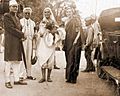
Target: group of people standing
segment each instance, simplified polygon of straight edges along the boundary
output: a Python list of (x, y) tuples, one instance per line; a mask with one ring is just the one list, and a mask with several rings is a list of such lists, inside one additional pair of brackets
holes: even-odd
[[(51, 78), (50, 77), (53, 66), (57, 69), (59, 69), (59, 68), (55, 66), (54, 62), (55, 56), (55, 46), (57, 42), (61, 39), (59, 35), (58, 28), (60, 32), (61, 31), (54, 17), (51, 9), (47, 7), (47, 8), (44, 9), (43, 14), (43, 18), (39, 25), (39, 31), (37, 32), (35, 23), (31, 18), (32, 9), (29, 7), (25, 7), (23, 10), (23, 18), (22, 18), (19, 20), (17, 16), (18, 7), (18, 3), (14, 0), (10, 0), (9, 3), (9, 13), (5, 13), (4, 17), (5, 39), (5, 49), (4, 53), (5, 67), (5, 85), (7, 88), (11, 88), (13, 87), (11, 83), (10, 76), (11, 70), (13, 71), (14, 77), (14, 85), (28, 85), (26, 84), (28, 83), (24, 82), (24, 78), (31, 79), (29, 80), (33, 80), (37, 79), (33, 77), (31, 73), (31, 60), (33, 56), (31, 55), (37, 55), (38, 64), (41, 65), (42, 77), (42, 79), (38, 82), (41, 83), (45, 81), (52, 82)], [(36, 39), (37, 39), (36, 43), (37, 47), (33, 46), (33, 40)], [(47, 71), (47, 79), (46, 78), (46, 69)], [(36, 51), (36, 54), (34, 54), (34, 51)], [(24, 75), (24, 74), (26, 74), (25, 78)]]
[[(34, 51), (36, 51), (34, 55), (36, 55), (38, 59), (37, 64), (41, 65), (41, 69), (42, 77), (39, 81), (39, 83), (42, 83), (46, 81), (48, 82), (52, 82), (51, 75), (52, 70), (54, 66), (55, 60), (55, 50), (56, 44), (62, 40), (63, 40), (63, 37), (59, 34), (62, 34), (59, 32), (66, 32), (63, 49), (65, 51), (66, 63), (66, 74), (65, 79), (66, 77), (66, 82), (71, 83), (76, 83), (78, 74), (79, 74), (79, 67), (80, 61), (81, 51), (83, 47), (84, 46), (86, 53), (86, 57), (88, 64), (87, 71), (91, 71), (95, 70), (91, 62), (91, 47), (93, 39), (92, 39), (94, 35), (94, 32), (92, 28), (90, 28), (91, 23), (88, 23), (88, 33), (85, 37), (85, 35), (82, 28), (82, 24), (80, 16), (76, 15), (73, 15), (72, 10), (68, 10), (71, 11), (71, 12), (68, 17), (63, 19), (64, 24), (64, 28), (59, 26), (56, 21), (52, 11), (49, 7), (46, 7), (43, 12), (43, 18), (40, 23), (39, 26), (39, 30), (37, 31), (35, 25), (36, 27), (35, 23), (30, 17), (32, 13), (32, 9), (30, 7), (26, 7), (23, 9), (23, 13), (24, 17), (23, 18), (19, 20), (17, 16), (18, 7), (18, 3), (14, 0), (10, 0), (9, 3), (9, 10), (10, 12), (5, 14), (4, 17), (5, 38), (5, 49), (4, 53), (5, 67), (5, 86), (8, 88), (12, 88), (10, 77), (11, 68), (12, 68), (14, 75), (14, 85), (27, 85), (27, 84), (24, 80), (24, 72), (26, 72), (26, 78), (32, 80), (33, 80), (37, 79), (33, 77), (31, 73), (31, 56), (33, 55)], [(36, 39), (36, 46), (37, 47), (33, 48), (33, 40)], [(90, 21), (86, 20), (86, 23)]]

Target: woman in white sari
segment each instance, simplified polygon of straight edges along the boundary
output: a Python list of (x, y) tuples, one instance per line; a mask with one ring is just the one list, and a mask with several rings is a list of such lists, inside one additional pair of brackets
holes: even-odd
[(38, 82), (41, 83), (46, 81), (45, 74), (46, 76), (46, 69), (48, 69), (47, 72), (47, 80), (48, 82), (52, 82), (51, 78), (50, 77), (52, 69), (54, 64), (54, 60), (55, 48), (56, 43), (58, 40), (59, 35), (58, 35), (56, 30), (53, 31), (54, 28), (55, 30), (55, 26), (56, 22), (52, 12), (50, 8), (48, 8), (48, 7), (44, 9), (43, 14), (43, 18), (41, 22), (40, 21), (38, 36), (37, 50), (38, 62), (41, 66), (42, 74), (42, 79)]

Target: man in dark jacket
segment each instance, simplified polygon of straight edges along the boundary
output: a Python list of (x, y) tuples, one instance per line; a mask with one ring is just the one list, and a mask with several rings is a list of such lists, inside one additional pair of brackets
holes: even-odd
[(24, 38), (24, 34), (22, 33), (21, 28), (20, 22), (16, 14), (18, 10), (18, 5), (16, 1), (15, 0), (11, 0), (10, 2), (9, 0), (9, 8), (10, 12), (5, 14), (4, 16), (4, 20), (5, 34), (5, 50), (4, 54), (5, 66), (5, 86), (8, 88), (12, 88), (12, 86), (10, 82), (10, 74), (11, 68), (13, 69), (14, 77), (14, 85), (24, 85), (28, 84), (19, 80), (19, 68), (20, 62), (22, 59), (22, 39)]

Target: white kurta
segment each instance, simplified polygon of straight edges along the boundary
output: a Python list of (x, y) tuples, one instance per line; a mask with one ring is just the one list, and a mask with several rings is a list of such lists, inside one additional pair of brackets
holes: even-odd
[(26, 35), (24, 36), (28, 38), (23, 42), (25, 54), (26, 58), (27, 70), (28, 75), (31, 75), (31, 62), (32, 48), (32, 41), (34, 33), (35, 22), (33, 20), (29, 19), (28, 20), (24, 18), (23, 17), (20, 21), (20, 22), (22, 26), (22, 32)]
[(51, 69), (53, 67), (54, 63), (54, 59), (55, 49), (55, 45), (58, 40), (57, 33), (55, 36), (55, 42), (53, 39), (53, 35), (51, 33), (50, 34), (46, 28), (45, 30), (45, 27), (43, 23), (41, 23), (40, 26), (39, 34), (42, 34), (43, 36), (44, 37), (39, 37), (38, 42), (37, 49), (38, 63), (39, 65), (40, 63), (41, 67), (46, 68), (50, 68)]

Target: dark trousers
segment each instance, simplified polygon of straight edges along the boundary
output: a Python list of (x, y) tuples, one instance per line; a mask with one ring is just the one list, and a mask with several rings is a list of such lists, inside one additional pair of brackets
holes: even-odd
[(85, 50), (85, 56), (87, 63), (87, 64), (86, 70), (90, 70), (89, 71), (96, 69), (95, 68), (91, 59), (91, 55), (92, 51), (90, 48), (91, 47), (87, 47)]
[(97, 48), (96, 46), (94, 57), (94, 59), (101, 60), (102, 59), (101, 56), (102, 58), (100, 50), (100, 46), (98, 46)]

